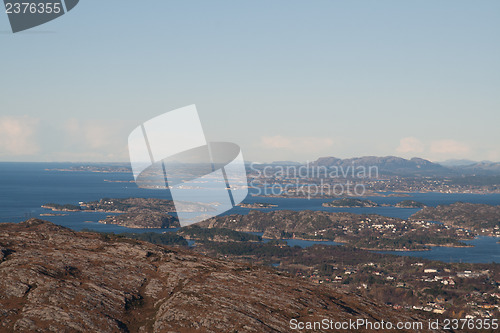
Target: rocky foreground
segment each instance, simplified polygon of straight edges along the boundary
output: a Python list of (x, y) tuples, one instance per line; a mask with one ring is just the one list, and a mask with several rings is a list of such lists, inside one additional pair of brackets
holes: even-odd
[(268, 268), (212, 259), (184, 249), (159, 246), (143, 242), (92, 233), (80, 233), (35, 218), (18, 224), (0, 224), (0, 332), (17, 332), (290, 332), (289, 322), (293, 317), (303, 322), (327, 318), (338, 321), (367, 317), (370, 321), (418, 321), (405, 312), (397, 312), (356, 295), (343, 293), (280, 274)]

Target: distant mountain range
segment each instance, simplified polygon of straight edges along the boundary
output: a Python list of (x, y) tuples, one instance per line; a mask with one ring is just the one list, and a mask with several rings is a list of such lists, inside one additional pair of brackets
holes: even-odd
[(358, 166), (366, 166), (364, 167), (375, 166), (378, 168), (380, 174), (393, 175), (418, 175), (441, 174), (449, 172), (447, 168), (439, 164), (431, 162), (427, 160), (419, 158), (406, 159), (393, 156), (382, 157), (370, 156), (364, 156), (366, 157), (361, 157), (345, 159), (341, 159), (334, 157), (323, 157), (309, 164), (315, 166), (338, 167), (346, 169), (347, 167)]
[(338, 167), (344, 168), (355, 166), (375, 166), (379, 169), (379, 173), (383, 175), (422, 176), (429, 176), (434, 175), (438, 176), (469, 175), (500, 175), (500, 163), (490, 162), (489, 161), (477, 162), (466, 160), (453, 160), (440, 163), (436, 163), (425, 159), (415, 157), (410, 159), (406, 159), (394, 156), (379, 157), (375, 156), (360, 157), (344, 159), (333, 157), (321, 157), (308, 165), (315, 166)]
[(500, 175), (500, 162), (491, 162), (485, 161), (483, 162), (478, 162), (470, 165), (466, 165), (453, 167), (454, 170), (457, 170), (463, 172), (461, 173), (470, 174), (483, 174), (496, 175)]
[(435, 162), (443, 166), (448, 167), (452, 167), (465, 166), (472, 165), (477, 163), (479, 162), (475, 161), (464, 159), (451, 159), (441, 162)]

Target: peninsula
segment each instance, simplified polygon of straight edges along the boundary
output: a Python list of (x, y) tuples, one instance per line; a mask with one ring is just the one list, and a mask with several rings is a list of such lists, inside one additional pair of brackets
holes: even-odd
[[(57, 204), (51, 203), (43, 205), (42, 207), (53, 211), (76, 212), (103, 212), (113, 214), (98, 222), (106, 224), (114, 224), (130, 228), (176, 228), (180, 227), (178, 219), (172, 214), (176, 212), (175, 206), (172, 200), (149, 198), (127, 198), (123, 199), (119, 198), (104, 198), (97, 201), (83, 202), (79, 205), (67, 204)], [(212, 205), (201, 203), (185, 203), (182, 205), (185, 212), (209, 212), (215, 209)]]
[(464, 229), (422, 221), (413, 221), (387, 217), (373, 214), (364, 215), (342, 212), (335, 213), (320, 211), (295, 211), (281, 210), (269, 212), (252, 211), (245, 215), (218, 216), (197, 224), (207, 228), (225, 228), (238, 231), (263, 233), (263, 238), (278, 239), (328, 240), (348, 244), (362, 249), (379, 250), (428, 250), (430, 246), (443, 246), (464, 247), (469, 246), (462, 241), (474, 238), (474, 234)]

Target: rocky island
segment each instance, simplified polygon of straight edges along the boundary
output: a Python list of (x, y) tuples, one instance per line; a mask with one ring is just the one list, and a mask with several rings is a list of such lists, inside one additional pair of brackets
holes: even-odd
[[(175, 206), (172, 200), (149, 198), (104, 198), (97, 201), (86, 202), (79, 205), (65, 204), (56, 204), (52, 203), (43, 205), (42, 207), (54, 211), (77, 212), (81, 211), (86, 212), (100, 212), (120, 214), (121, 215), (111, 215), (98, 222), (106, 224), (115, 224), (130, 228), (176, 228), (180, 227), (177, 217), (171, 214), (175, 212)], [(183, 203), (183, 209), (187, 212), (209, 212), (215, 209), (212, 205), (201, 203)]]
[(262, 241), (262, 237), (248, 233), (235, 231), (230, 229), (224, 228), (202, 228), (197, 225), (193, 225), (184, 227), (176, 233), (186, 239), (201, 241), (231, 242), (258, 242)]
[(325, 207), (346, 208), (371, 207), (387, 206), (391, 207), (391, 206), (399, 208), (422, 208), (426, 206), (424, 204), (413, 200), (404, 200), (400, 202), (393, 205), (387, 204), (382, 204), (380, 205), (370, 200), (361, 199), (357, 198), (344, 198), (321, 204)]
[(69, 204), (60, 204), (52, 203), (48, 203), (41, 206), (42, 208), (49, 209), (55, 212), (77, 212), (82, 210), (81, 206), (77, 205)]
[[(78, 205), (70, 204), (60, 204), (50, 203), (42, 205), (41, 207), (55, 211), (68, 211), (72, 212), (81, 211), (87, 211), (113, 213), (125, 213), (134, 210), (149, 209), (147, 210), (166, 212), (175, 212), (175, 206), (172, 200), (149, 198), (103, 198), (98, 201), (83, 202)], [(184, 212), (208, 212), (216, 210), (211, 204), (199, 203), (183, 203)]]
[(353, 198), (342, 198), (344, 199), (335, 200), (331, 202), (327, 202), (322, 204), (322, 206), (327, 207), (345, 208), (360, 207), (378, 207), (379, 205), (373, 201), (361, 199)]
[(252, 211), (246, 215), (217, 216), (197, 224), (206, 228), (225, 228), (245, 232), (256, 232), (263, 233), (263, 238), (280, 239), (328, 240), (348, 244), (362, 249), (379, 250), (428, 250), (430, 246), (442, 246), (465, 247), (469, 246), (462, 241), (474, 238), (474, 234), (464, 229), (420, 221), (410, 221), (373, 214), (365, 215), (342, 212), (338, 213), (319, 211), (294, 211), (283, 210), (268, 212)]
[(238, 204), (239, 207), (251, 209), (260, 209), (273, 208), (278, 207), (278, 205), (269, 203), (265, 203), (257, 202), (255, 203), (250, 204), (248, 203), (242, 203)]
[(142, 209), (144, 210), (132, 211), (118, 215), (111, 215), (98, 222), (105, 224), (114, 224), (129, 228), (179, 228), (180, 224), (178, 218), (170, 214), (152, 210)]
[(424, 208), (425, 206), (423, 203), (412, 200), (405, 200), (395, 204), (394, 207), (401, 208)]

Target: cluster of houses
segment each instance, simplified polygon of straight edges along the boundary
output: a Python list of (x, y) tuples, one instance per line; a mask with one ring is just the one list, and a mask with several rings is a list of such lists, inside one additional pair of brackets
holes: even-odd
[[(454, 287), (457, 283), (457, 279), (462, 279), (477, 278), (490, 273), (488, 270), (478, 271), (473, 271), (467, 270), (456, 272), (446, 269), (442, 273), (439, 269), (430, 267), (424, 267), (424, 263), (417, 262), (412, 264), (420, 269), (421, 275), (416, 277), (416, 281), (421, 281), (427, 283), (439, 283), (445, 286), (449, 286)], [(500, 309), (498, 304), (488, 304), (487, 300), (490, 296), (494, 298), (500, 299), (500, 291), (484, 295), (477, 292), (473, 292), (467, 295), (470, 300), (467, 304), (471, 310), (467, 312), (468, 318), (491, 318), (499, 315)], [(350, 267), (344, 267), (343, 270), (337, 272), (329, 277), (320, 276), (319, 270), (314, 270), (310, 276), (303, 276), (303, 278), (309, 278), (311, 281), (319, 284), (324, 283), (341, 283), (351, 275), (357, 273), (357, 268)], [(406, 309), (443, 314), (446, 312), (446, 301), (443, 297), (438, 295), (434, 299), (434, 301), (419, 305), (408, 305), (404, 306), (396, 304), (388, 304), (396, 309)], [(410, 287), (406, 282), (398, 281), (397, 276), (384, 273), (383, 271), (374, 270), (370, 273), (389, 282), (395, 282), (397, 288), (408, 288)], [(369, 287), (367, 283), (362, 283), (356, 288), (361, 289), (368, 289)], [(363, 265), (375, 267), (375, 263), (367, 263)], [(335, 266), (335, 271), (339, 268)]]

